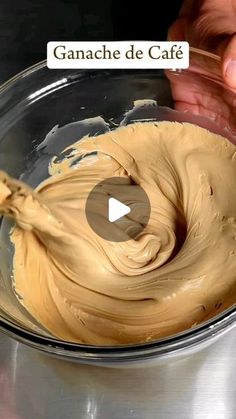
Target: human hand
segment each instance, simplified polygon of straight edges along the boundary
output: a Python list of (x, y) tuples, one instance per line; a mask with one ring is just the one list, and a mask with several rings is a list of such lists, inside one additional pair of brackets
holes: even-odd
[(179, 17), (171, 26), (168, 33), (168, 40), (185, 40), (189, 42), (191, 46), (206, 50), (220, 55), (222, 59), (222, 75), (225, 82), (232, 88), (236, 88), (236, 0), (185, 0), (180, 11)]
[(179, 17), (171, 26), (168, 33), (168, 40), (185, 40), (189, 42), (190, 46), (209, 51), (221, 56), (219, 62), (213, 59), (206, 57), (202, 60), (195, 60), (191, 65), (192, 73), (191, 71), (179, 77), (171, 71), (167, 71), (167, 76), (170, 81), (176, 109), (182, 111), (189, 111), (194, 114), (208, 117), (215, 122), (221, 127), (229, 129), (234, 135), (236, 131), (236, 20), (236, 0), (185, 0), (181, 9)]

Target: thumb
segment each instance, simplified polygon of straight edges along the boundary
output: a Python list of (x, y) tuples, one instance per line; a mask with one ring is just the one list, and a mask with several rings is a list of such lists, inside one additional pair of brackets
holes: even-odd
[(222, 57), (222, 66), (223, 78), (226, 84), (232, 88), (236, 89), (236, 34), (231, 37), (231, 38), (224, 51)]

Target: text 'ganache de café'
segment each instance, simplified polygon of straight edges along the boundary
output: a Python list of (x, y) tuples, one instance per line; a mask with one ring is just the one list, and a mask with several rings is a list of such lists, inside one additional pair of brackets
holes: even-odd
[(171, 48), (164, 49), (158, 44), (154, 44), (146, 50), (136, 49), (132, 43), (125, 52), (117, 49), (112, 50), (112, 49), (107, 48), (106, 44), (101, 45), (101, 48), (97, 49), (78, 49), (67, 49), (66, 45), (61, 44), (55, 47), (53, 53), (55, 58), (59, 60), (67, 59), (76, 60), (85, 60), (92, 59), (101, 60), (99, 59), (113, 60), (113, 59), (117, 60), (121, 58), (132, 59), (142, 59), (146, 57), (150, 59), (156, 60), (161, 59), (183, 59), (183, 54), (182, 47), (176, 44), (172, 44)]

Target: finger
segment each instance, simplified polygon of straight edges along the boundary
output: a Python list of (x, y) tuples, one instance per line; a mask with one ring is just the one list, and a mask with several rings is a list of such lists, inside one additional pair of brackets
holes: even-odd
[(224, 81), (232, 88), (236, 89), (236, 35), (232, 36), (222, 55), (222, 69)]
[(180, 17), (187, 17), (191, 19), (194, 19), (199, 14), (201, 5), (202, 4), (202, 0), (185, 0), (180, 10), (180, 14), (179, 12)]
[(199, 13), (199, 9), (201, 5), (202, 1), (203, 0), (185, 0), (181, 8), (179, 13), (179, 17), (170, 27), (168, 31), (168, 34), (167, 39), (171, 41), (172, 40), (178, 41), (185, 40), (186, 40), (187, 28), (189, 24), (191, 27), (191, 23), (196, 17)]
[(178, 18), (170, 27), (168, 31), (167, 39), (170, 41), (181, 41), (185, 40), (186, 24), (186, 19), (184, 18)]

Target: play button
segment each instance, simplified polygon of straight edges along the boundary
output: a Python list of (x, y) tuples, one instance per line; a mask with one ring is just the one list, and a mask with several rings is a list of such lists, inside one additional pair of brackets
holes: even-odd
[(95, 186), (88, 195), (85, 208), (87, 221), (94, 233), (107, 241), (120, 242), (137, 238), (145, 228), (148, 223), (150, 214), (150, 203), (147, 195), (143, 188), (136, 184), (129, 176), (124, 177), (115, 177), (106, 179)]
[(129, 207), (118, 200), (114, 198), (109, 198), (108, 203), (108, 218), (110, 222), (114, 222), (118, 220), (122, 217), (130, 213), (131, 209)]

